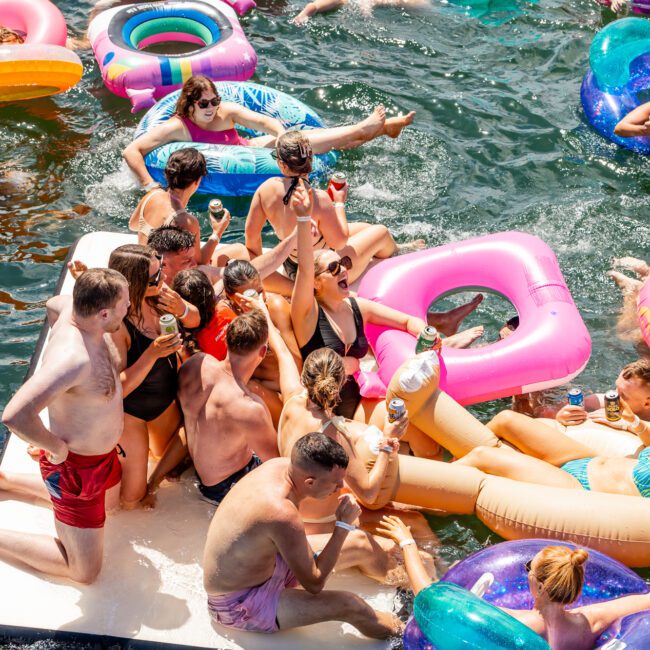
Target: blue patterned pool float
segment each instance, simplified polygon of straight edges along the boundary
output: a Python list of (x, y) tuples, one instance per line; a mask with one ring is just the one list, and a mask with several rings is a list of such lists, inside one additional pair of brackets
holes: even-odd
[[(165, 185), (164, 170), (169, 156), (179, 149), (193, 147), (201, 151), (206, 158), (208, 173), (199, 186), (198, 193), (222, 196), (251, 196), (265, 180), (282, 174), (271, 155), (272, 149), (234, 145), (217, 145), (194, 142), (172, 142), (155, 149), (145, 156), (146, 167), (153, 178)], [(216, 89), (224, 101), (237, 103), (257, 112), (277, 119), (288, 129), (304, 129), (325, 127), (324, 123), (315, 111), (302, 102), (287, 94), (266, 86), (247, 82), (215, 82)], [(173, 116), (180, 90), (168, 94), (146, 113), (136, 129), (136, 138), (150, 131)], [(338, 160), (339, 152), (333, 151), (326, 154), (314, 156), (312, 180), (316, 180), (329, 174)], [(245, 137), (254, 137), (265, 134), (238, 126), (238, 131)]]

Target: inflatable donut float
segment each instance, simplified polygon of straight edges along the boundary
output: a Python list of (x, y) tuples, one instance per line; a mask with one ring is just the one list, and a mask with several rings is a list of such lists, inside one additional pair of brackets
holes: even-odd
[(637, 311), (640, 329), (644, 339), (647, 345), (650, 346), (650, 278), (645, 281), (640, 290), (637, 300)]

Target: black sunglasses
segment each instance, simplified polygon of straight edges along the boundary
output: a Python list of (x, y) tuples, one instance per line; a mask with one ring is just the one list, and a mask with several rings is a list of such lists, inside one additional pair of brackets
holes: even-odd
[(154, 276), (148, 280), (148, 286), (151, 287), (157, 286), (159, 284), (162, 273), (163, 265), (163, 255), (156, 255), (156, 259), (158, 259), (160, 265), (158, 270)]
[(219, 97), (215, 97), (209, 100), (201, 99), (196, 101), (196, 104), (202, 109), (206, 109), (210, 105), (214, 107), (218, 106), (221, 101)]
[(531, 572), (532, 568), (532, 560), (528, 560), (524, 565), (525, 570), (527, 574)]
[(340, 273), (342, 267), (349, 271), (352, 267), (352, 261), (350, 257), (346, 255), (339, 260), (336, 260), (329, 263), (325, 269), (317, 273), (316, 272), (316, 276), (326, 272), (330, 273), (333, 277), (337, 277)]

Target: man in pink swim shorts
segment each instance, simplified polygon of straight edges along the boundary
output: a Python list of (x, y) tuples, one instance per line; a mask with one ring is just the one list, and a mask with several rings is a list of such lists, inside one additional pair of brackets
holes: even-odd
[(341, 488), (349, 459), (343, 447), (322, 433), (311, 433), (302, 437), (293, 448), (291, 459), (281, 458), (269, 460), (242, 478), (225, 497), (215, 514), (209, 529), (204, 555), (204, 586), (208, 594), (208, 608), (215, 621), (227, 627), (250, 631), (269, 633), (330, 620), (347, 621), (368, 637), (383, 639), (402, 632), (402, 623), (392, 614), (376, 611), (355, 594), (339, 591), (323, 591), (326, 580), (335, 565), (345, 538), (360, 514), (360, 507), (347, 495), (342, 496), (337, 510), (335, 531), (317, 558), (309, 545), (298, 509), (299, 503), (305, 498), (325, 498)]

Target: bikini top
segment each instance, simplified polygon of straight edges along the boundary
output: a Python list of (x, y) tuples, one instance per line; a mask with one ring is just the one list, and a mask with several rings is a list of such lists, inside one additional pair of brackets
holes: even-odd
[(350, 296), (348, 300), (353, 312), (356, 330), (355, 341), (346, 349), (346, 345), (339, 337), (333, 328), (325, 312), (319, 304), (318, 309), (318, 319), (314, 333), (307, 343), (299, 349), (303, 360), (313, 351), (325, 347), (333, 350), (343, 357), (348, 356), (360, 359), (368, 353), (368, 342), (364, 332), (363, 318), (356, 300)]
[[(150, 199), (158, 192), (165, 192), (165, 190), (157, 189), (147, 195), (144, 199), (140, 208), (138, 218), (138, 231), (148, 238), (150, 234), (155, 228), (150, 225), (144, 218), (144, 211)], [(161, 227), (171, 225), (176, 217), (182, 210), (178, 210), (173, 212), (162, 222)]]
[(633, 479), (641, 495), (646, 498), (650, 498), (650, 447), (645, 447), (639, 454), (637, 461), (638, 461), (633, 470)]
[(197, 142), (220, 145), (241, 145), (247, 143), (234, 128), (218, 131), (204, 129), (196, 124), (188, 118), (179, 116), (181, 120), (187, 129), (193, 142)]

